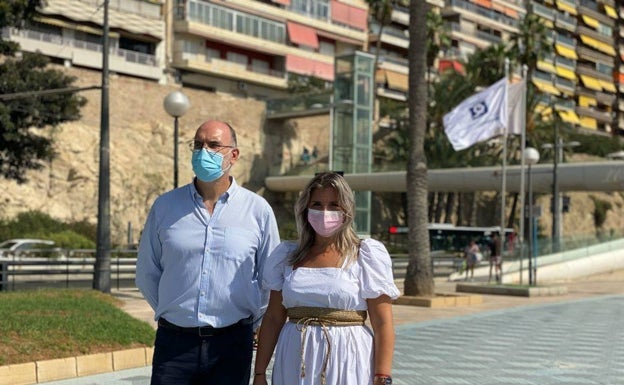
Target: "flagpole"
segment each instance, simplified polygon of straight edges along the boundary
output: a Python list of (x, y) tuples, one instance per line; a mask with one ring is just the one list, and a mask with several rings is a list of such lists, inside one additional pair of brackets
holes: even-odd
[[(527, 86), (525, 86), (525, 90), (522, 96), (521, 102), (524, 107), (522, 110), (521, 119), (521, 161), (520, 184), (520, 214), (519, 237), (520, 249), (519, 272), (519, 282), (521, 286), (523, 282), (523, 262), (525, 251), (524, 237), (525, 221), (526, 212), (525, 211), (525, 158), (526, 136), (526, 104)], [(528, 67), (525, 63), (522, 67), (522, 79), (526, 82), (526, 78), (528, 70)]]
[[(503, 127), (503, 141), (502, 164), (501, 193), (501, 214), (500, 231), (499, 235), (501, 259), (500, 279), (499, 283), (503, 283), (503, 271), (502, 266), (503, 252), (505, 237), (505, 207), (506, 179), (506, 169), (507, 147), (508, 122), (505, 122), (505, 127)], [(509, 65), (509, 58), (505, 58), (505, 95), (508, 95), (508, 87)], [(506, 99), (504, 108), (508, 108), (507, 101)]]

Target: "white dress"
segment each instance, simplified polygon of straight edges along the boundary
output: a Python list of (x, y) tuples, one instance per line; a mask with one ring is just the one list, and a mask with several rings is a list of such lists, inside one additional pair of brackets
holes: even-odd
[[(263, 284), (272, 290), (282, 291), (283, 305), (287, 308), (302, 306), (331, 308), (347, 310), (367, 310), (367, 300), (385, 294), (395, 300), (400, 294), (393, 280), (390, 256), (381, 242), (370, 239), (362, 240), (357, 262), (342, 268), (309, 268), (301, 267), (294, 270), (286, 261), (297, 245), (293, 242), (282, 242), (267, 261), (263, 276)], [(320, 326), (309, 325), (305, 337), (305, 377), (301, 378), (301, 327), (287, 321), (280, 334), (275, 351), (272, 385), (320, 385), (320, 378), (327, 347), (327, 340)], [(371, 385), (373, 376), (373, 334), (369, 326), (328, 326), (331, 349), (326, 372), (326, 385)]]

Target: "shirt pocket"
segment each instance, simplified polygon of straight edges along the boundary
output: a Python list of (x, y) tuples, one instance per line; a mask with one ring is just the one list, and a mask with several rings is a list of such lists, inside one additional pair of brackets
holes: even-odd
[(234, 227), (230, 226), (225, 228), (223, 254), (224, 258), (234, 262), (239, 265), (247, 261), (255, 262), (255, 256), (258, 249), (259, 242), (258, 235), (252, 231), (239, 227)]

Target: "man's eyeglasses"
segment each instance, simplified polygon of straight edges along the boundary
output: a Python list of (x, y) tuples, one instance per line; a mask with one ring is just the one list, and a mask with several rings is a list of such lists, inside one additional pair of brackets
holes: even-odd
[(218, 142), (205, 142), (193, 140), (188, 143), (189, 150), (194, 151), (199, 151), (205, 148), (213, 151), (218, 152), (225, 148), (235, 148), (235, 146), (225, 145), (223, 145)]

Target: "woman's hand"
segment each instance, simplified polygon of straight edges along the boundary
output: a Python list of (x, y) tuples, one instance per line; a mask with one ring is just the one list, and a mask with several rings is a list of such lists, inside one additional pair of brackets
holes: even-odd
[(254, 376), (253, 385), (268, 385), (267, 381), (266, 374), (255, 374)]

